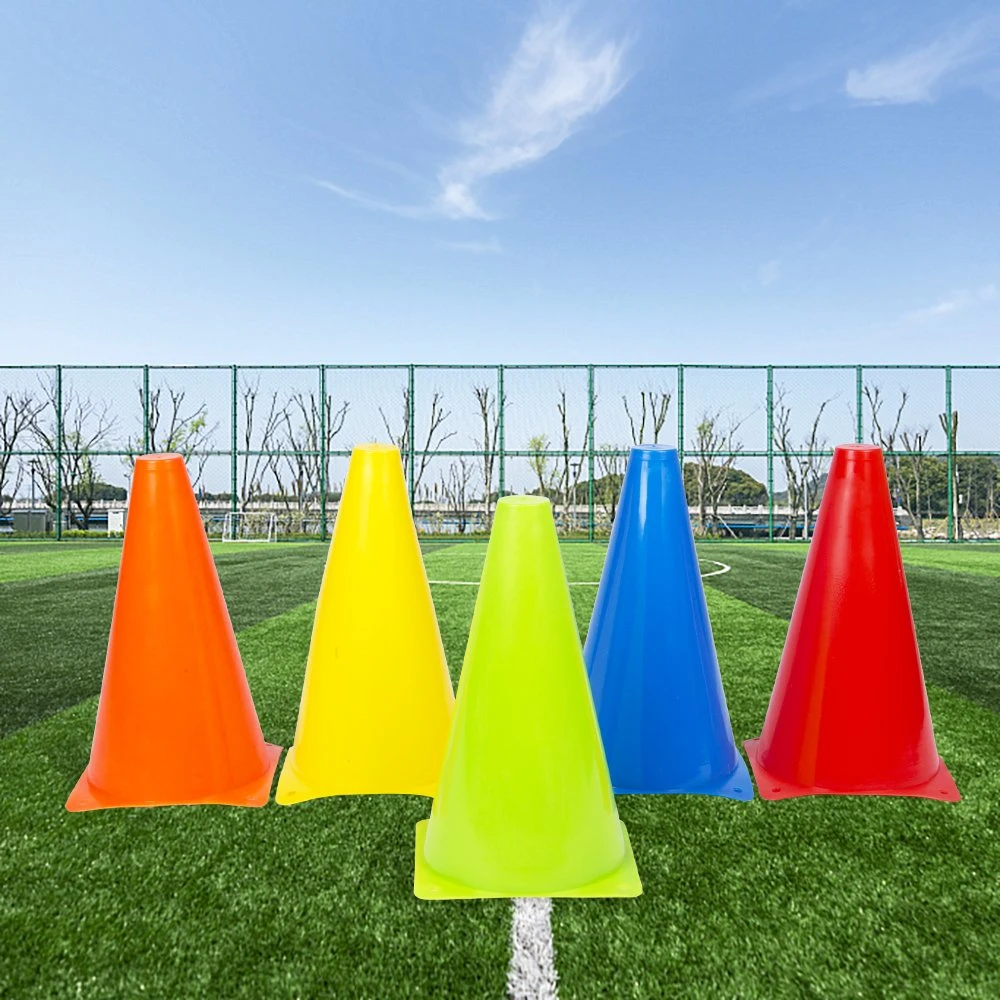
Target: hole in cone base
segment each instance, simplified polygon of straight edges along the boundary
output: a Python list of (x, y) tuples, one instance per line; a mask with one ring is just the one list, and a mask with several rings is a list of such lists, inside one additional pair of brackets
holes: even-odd
[(773, 784), (776, 776), (770, 773), (760, 762), (758, 756), (758, 738), (744, 742), (761, 796), (766, 799), (782, 799), (816, 795), (848, 796), (880, 796), (943, 799), (950, 802), (960, 802), (961, 796), (943, 760), (938, 758), (938, 771), (928, 779), (911, 785), (871, 785), (867, 787), (831, 787), (816, 785), (800, 785), (785, 780), (781, 785)]

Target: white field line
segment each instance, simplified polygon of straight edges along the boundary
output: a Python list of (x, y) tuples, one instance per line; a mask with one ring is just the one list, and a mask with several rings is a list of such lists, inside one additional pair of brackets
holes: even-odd
[[(721, 568), (710, 572), (701, 574), (702, 579), (724, 574), (731, 571), (731, 566), (715, 560), (702, 559), (701, 562), (709, 563)], [(462, 586), (479, 587), (479, 581), (432, 580), (428, 580), (429, 584), (434, 585)], [(584, 587), (599, 586), (600, 581), (569, 581), (567, 585), (572, 586)]]
[(558, 997), (557, 976), (551, 921), (552, 900), (548, 898), (519, 898), (513, 900), (512, 943), (512, 955), (508, 972), (507, 993), (510, 1000), (554, 1000)]

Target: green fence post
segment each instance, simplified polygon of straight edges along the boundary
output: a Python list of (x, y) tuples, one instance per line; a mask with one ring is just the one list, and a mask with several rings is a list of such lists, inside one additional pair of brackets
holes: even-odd
[(595, 532), (594, 483), (594, 426), (595, 422), (594, 407), (595, 400), (594, 391), (594, 365), (590, 364), (588, 368), (588, 432), (587, 436), (588, 446), (588, 536), (590, 542), (594, 542)]
[(62, 541), (62, 522), (63, 512), (62, 508), (63, 492), (63, 444), (64, 438), (62, 396), (63, 380), (62, 366), (57, 364), (56, 369), (56, 499), (56, 541)]
[(327, 540), (327, 464), (328, 460), (327, 447), (327, 410), (326, 369), (325, 365), (319, 365), (320, 418), (320, 440), (319, 444), (320, 460), (319, 480), (320, 484), (320, 534), (322, 542)]
[(856, 369), (856, 443), (861, 444), (864, 440), (863, 411), (863, 366), (858, 365)]
[(953, 407), (952, 398), (952, 370), (950, 366), (945, 366), (945, 394), (947, 453), (947, 539), (950, 543), (955, 541), (954, 531), (955, 527), (954, 522), (955, 495), (954, 488), (955, 444)]
[(150, 414), (149, 397), (149, 365), (143, 365), (143, 448), (144, 454), (150, 454), (150, 422), (149, 418)]
[(408, 425), (407, 434), (409, 444), (408, 453), (408, 467), (409, 489), (411, 513), (413, 512), (415, 501), (415, 402), (414, 398), (415, 376), (414, 364), (409, 364), (408, 369), (408, 404), (407, 421)]
[(234, 364), (231, 369), (231, 501), (230, 508), (234, 522), (237, 511), (238, 454), (238, 367)]
[(497, 368), (498, 415), (498, 460), (499, 464), (498, 481), (498, 499), (505, 495), (505, 435), (504, 416), (505, 406), (504, 383), (504, 366), (500, 364)]
[(684, 365), (677, 365), (677, 448), (682, 477), (682, 487), (684, 482), (684, 441), (683, 437), (684, 431)]
[(774, 453), (773, 430), (773, 366), (769, 365), (767, 369), (767, 464), (768, 520), (768, 540), (774, 542)]

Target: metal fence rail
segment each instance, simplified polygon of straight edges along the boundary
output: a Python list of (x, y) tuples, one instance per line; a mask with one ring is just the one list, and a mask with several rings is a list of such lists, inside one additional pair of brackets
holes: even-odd
[(48, 512), (55, 538), (95, 529), (109, 505), (122, 504), (135, 456), (155, 450), (183, 453), (209, 522), (249, 523), (266, 512), (280, 518), (282, 534), (328, 536), (352, 446), (368, 440), (394, 441), (401, 449), (414, 517), (423, 533), (473, 534), (488, 529), (496, 497), (513, 492), (544, 492), (552, 498), (561, 531), (592, 539), (610, 529), (629, 447), (657, 442), (679, 448), (695, 527), (705, 534), (775, 539), (809, 532), (834, 444), (850, 441), (881, 444), (903, 529), (912, 536), (955, 540), (1000, 537), (1000, 366), (602, 365), (409, 365), (217, 366), (0, 366), (0, 530), (9, 531), (19, 515)]

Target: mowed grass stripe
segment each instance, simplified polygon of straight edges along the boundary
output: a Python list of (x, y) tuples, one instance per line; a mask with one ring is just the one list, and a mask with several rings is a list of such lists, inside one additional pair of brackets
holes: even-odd
[[(407, 796), (357, 796), (320, 800), (285, 809), (272, 803), (260, 810), (206, 807), (113, 811), (71, 815), (62, 810), (65, 799), (88, 758), (97, 700), (92, 699), (0, 741), (4, 809), (0, 833), (0, 855), (4, 860), (4, 890), (0, 897), (0, 939), (10, 944), (0, 965), (0, 996), (34, 997), (207, 996), (244, 997), (346, 996), (363, 998), (503, 996), (509, 952), (509, 902), (446, 905), (418, 901), (412, 895), (414, 826), (429, 814), (430, 799)], [(266, 738), (288, 747), (292, 741), (313, 616), (313, 606), (305, 606), (244, 631), (238, 639)], [(458, 612), (453, 623), (460, 634), (464, 621)]]
[(113, 539), (106, 542), (67, 542), (58, 544), (45, 542), (6, 543), (0, 544), (0, 584), (21, 580), (35, 579), (90, 571), (118, 566), (121, 554), (121, 543)]
[[(553, 921), (561, 997), (683, 997), (726, 998), (862, 996), (1000, 997), (1000, 953), (996, 947), (1000, 892), (995, 876), (1000, 862), (1000, 728), (994, 713), (931, 685), (929, 691), (938, 744), (965, 798), (958, 806), (913, 799), (865, 797), (816, 797), (785, 801), (741, 803), (699, 796), (624, 796), (618, 798), (619, 813), (628, 826), (644, 888), (643, 897), (627, 901), (556, 901)], [(760, 732), (786, 631), (786, 622), (709, 588), (708, 599), (732, 723), (738, 742)]]
[[(97, 570), (78, 576), (71, 575), (0, 583), (0, 737), (99, 693), (117, 581), (117, 564), (113, 569)], [(317, 597), (327, 547), (307, 544), (300, 546), (233, 546), (215, 557), (234, 628), (239, 631)]]
[[(11, 544), (11, 549), (46, 555), (47, 576), (26, 577), (0, 586), (0, 737), (64, 709), (99, 692), (115, 594), (120, 547), (116, 546), (113, 567), (52, 575), (62, 565), (80, 567), (76, 556), (90, 552), (106, 558), (110, 553), (91, 543), (79, 552), (68, 544)], [(328, 550), (325, 544), (302, 543), (293, 545), (252, 545), (235, 544), (214, 546), (214, 555), (233, 625), (236, 632), (317, 598)], [(463, 555), (463, 546), (441, 546), (426, 555), (427, 566), (437, 572), (456, 570), (478, 578), (486, 545), (469, 545)], [(456, 672), (461, 662), (461, 650), (452, 661)], [(454, 607), (466, 607), (463, 600), (457, 597)], [(449, 555), (458, 550), (458, 559)]]
[[(977, 547), (941, 549), (938, 558), (948, 554), (952, 559), (938, 568), (911, 563), (911, 548), (904, 547), (904, 566), (925, 677), (930, 682), (992, 710), (1000, 713), (1000, 646), (997, 616), (1000, 605), (1000, 579), (984, 570), (992, 559), (1000, 565), (1000, 549), (991, 553)], [(732, 565), (732, 572), (705, 580), (708, 586), (786, 620), (791, 616), (807, 552), (806, 546), (768, 545), (702, 545), (700, 555), (721, 559)], [(970, 564), (979, 567), (972, 572), (964, 571)]]

